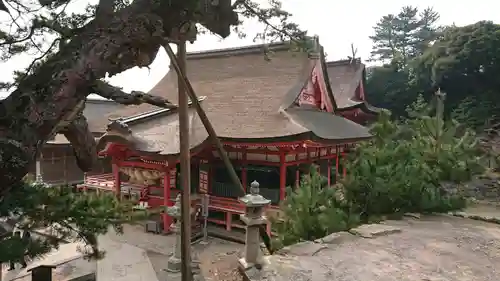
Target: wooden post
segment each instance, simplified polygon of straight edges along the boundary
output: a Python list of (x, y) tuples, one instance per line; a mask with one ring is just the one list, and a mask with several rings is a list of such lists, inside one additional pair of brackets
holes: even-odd
[(280, 188), (280, 201), (282, 201), (285, 199), (286, 191), (286, 172), (285, 157), (286, 155), (284, 151), (281, 151), (280, 154)]
[(35, 180), (38, 182), (43, 182), (42, 166), (41, 161), (43, 161), (43, 153), (40, 153), (40, 155), (37, 160), (35, 165)]
[(331, 184), (331, 161), (329, 158), (327, 161), (327, 183), (329, 187)]
[(112, 169), (114, 181), (114, 186), (115, 188), (114, 192), (117, 199), (121, 199), (121, 188), (120, 169), (118, 160), (114, 155), (112, 158)]
[(443, 117), (444, 111), (444, 105), (445, 93), (442, 93), (440, 89), (438, 89), (435, 94), (436, 98), (436, 112), (437, 128), (436, 143), (437, 145), (435, 147), (436, 151), (441, 148), (440, 147), (440, 141), (442, 133), (442, 131), (444, 123), (444, 115)]
[(346, 156), (345, 152), (342, 152), (342, 166), (343, 172), (342, 170), (343, 178), (347, 177), (346, 176), (346, 172), (347, 174), (346, 167)]
[(196, 110), (204, 126), (208, 133), (209, 137), (217, 149), (219, 155), (222, 159), (229, 174), (233, 183), (238, 186), (243, 197), (245, 194), (245, 190), (242, 185), (240, 180), (237, 175), (231, 162), (222, 144), (218, 138), (215, 131), (208, 118), (199, 101), (189, 80), (185, 74), (181, 70), (178, 60), (169, 44), (164, 44), (164, 47), (171, 61), (171, 64), (174, 68), (182, 80), (183, 85), (186, 87), (187, 93), (191, 100), (192, 104)]
[(185, 92), (185, 86), (182, 79), (186, 72), (186, 42), (183, 41), (177, 44), (178, 52), (177, 57), (179, 65), (178, 80), (179, 122), (180, 161), (181, 193), (182, 195), (181, 212), (181, 271), (182, 281), (192, 281), (190, 249), (190, 195), (190, 149), (189, 134), (188, 97)]
[(163, 196), (164, 200), (163, 205), (164, 203), (165, 209), (163, 215), (163, 229), (164, 233), (169, 233), (170, 231), (170, 226), (172, 222), (172, 218), (168, 215), (167, 211), (167, 207), (171, 206), (170, 199), (171, 195), (170, 194), (170, 170), (167, 168), (164, 175), (163, 182)]

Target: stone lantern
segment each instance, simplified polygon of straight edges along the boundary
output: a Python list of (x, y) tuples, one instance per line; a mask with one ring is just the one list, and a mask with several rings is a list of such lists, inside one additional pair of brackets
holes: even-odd
[(169, 258), (167, 266), (167, 270), (171, 272), (180, 272), (181, 266), (181, 195), (179, 194), (176, 198), (174, 206), (167, 207), (167, 211), (168, 215), (172, 216), (176, 221), (176, 222), (172, 224), (171, 228), (175, 235), (175, 240), (173, 253), (171, 257)]
[(250, 193), (239, 199), (245, 206), (245, 214), (240, 216), (241, 220), (245, 223), (246, 227), (245, 250), (245, 254), (243, 258), (239, 260), (240, 266), (244, 271), (254, 266), (259, 263), (260, 251), (260, 242), (259, 227), (267, 222), (266, 218), (263, 216), (265, 208), (271, 203), (271, 200), (266, 199), (259, 194), (259, 183), (256, 181), (252, 181), (250, 188)]

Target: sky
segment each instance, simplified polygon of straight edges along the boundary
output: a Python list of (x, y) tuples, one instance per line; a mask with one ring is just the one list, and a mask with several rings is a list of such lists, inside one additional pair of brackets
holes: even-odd
[[(482, 20), (491, 20), (500, 24), (500, 5), (491, 0), (461, 1), (439, 0), (386, 0), (370, 1), (366, 0), (348, 1), (318, 0), (282, 0), (284, 9), (292, 13), (294, 22), (299, 24), (302, 29), (307, 30), (310, 35), (318, 35), (321, 43), (325, 49), (328, 60), (344, 59), (351, 54), (351, 42), (357, 49), (357, 56), (368, 60), (371, 49), (371, 43), (369, 36), (373, 34), (373, 26), (382, 16), (393, 13), (398, 13), (402, 6), (410, 5), (423, 9), (427, 7), (433, 7), (441, 16), (439, 24), (444, 25), (455, 24), (459, 26), (470, 24)], [(122, 87), (126, 91), (137, 90), (147, 92), (167, 73), (169, 62), (165, 51), (161, 49), (156, 59), (149, 68), (134, 68), (110, 78), (111, 84)], [(263, 42), (252, 42), (252, 35), (261, 29), (255, 22), (246, 22), (243, 27), (249, 36), (244, 40), (232, 35), (224, 40), (212, 35), (200, 35), (195, 43), (187, 46), (188, 51), (198, 51), (250, 45)], [(26, 67), (30, 63), (32, 58), (28, 56), (22, 56), (1, 64), (0, 73), (3, 81), (12, 76), (12, 71)], [(76, 0), (73, 9), (84, 7), (86, 3), (94, 2), (98, 0)], [(0, 96), (9, 94), (0, 92)]]

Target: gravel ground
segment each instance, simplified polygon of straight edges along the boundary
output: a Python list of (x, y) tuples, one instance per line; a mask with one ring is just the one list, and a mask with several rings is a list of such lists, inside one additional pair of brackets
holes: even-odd
[(241, 256), (243, 251), (243, 245), (214, 238), (209, 241), (209, 244), (203, 247), (205, 249), (200, 249), (199, 254), (200, 267), (204, 276), (207, 280), (218, 281), (241, 281), (244, 280), (238, 270), (238, 260)]
[[(244, 245), (215, 238), (210, 238), (207, 246), (200, 243), (193, 244), (192, 250), (193, 260), (199, 260), (202, 273), (207, 281), (241, 281), (242, 277), (237, 269), (238, 262), (237, 261), (243, 250)], [(174, 278), (168, 277), (166, 270), (168, 259), (172, 251), (175, 240), (174, 235), (163, 236), (144, 232), (143, 228), (139, 226), (132, 226), (129, 225), (125, 226), (123, 235), (117, 235), (112, 231), (105, 236), (115, 241), (125, 243), (136, 246), (145, 250), (157, 274), (158, 280), (170, 280)]]

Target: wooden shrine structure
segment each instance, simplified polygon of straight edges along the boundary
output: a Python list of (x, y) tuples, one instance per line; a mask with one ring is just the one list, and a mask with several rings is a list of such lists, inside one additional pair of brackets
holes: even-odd
[[(272, 52), (270, 61), (264, 58), (262, 45), (204, 52), (187, 53), (187, 75), (232, 163), (245, 189), (255, 180), (259, 181), (261, 194), (272, 201), (272, 205), (268, 210), (268, 215), (276, 215), (278, 205), (286, 196), (286, 186), (298, 187), (301, 175), (309, 172), (311, 164), (316, 164), (330, 185), (347, 172), (342, 164), (346, 154), (355, 143), (371, 137), (368, 129), (360, 124), (375, 116), (377, 111), (366, 104), (363, 87), (364, 67), (358, 60), (349, 63), (353, 75), (345, 75), (342, 85), (349, 84), (349, 91), (354, 91), (349, 100), (359, 103), (352, 107), (341, 107), (336, 92), (338, 79), (328, 76), (335, 64), (325, 62), (323, 50), (316, 38), (315, 49), (308, 52), (290, 52), (288, 43), (278, 43), (265, 47)], [(135, 196), (142, 206), (171, 206), (179, 189), (179, 116), (176, 109), (158, 109), (148, 105), (126, 107), (109, 115), (109, 119), (114, 119), (107, 127), (107, 132), (99, 139), (98, 146), (101, 156), (111, 158), (113, 173), (86, 178), (80, 188), (112, 191), (118, 196)], [(244, 212), (244, 207), (236, 199), (242, 195), (238, 187), (233, 184), (214, 145), (209, 141), (207, 132), (195, 110), (189, 107), (189, 133), (191, 157), (191, 195), (193, 210), (200, 200), (198, 194), (209, 194), (210, 221), (224, 225), (228, 231), (233, 227), (242, 227), (238, 215)], [(149, 93), (167, 98), (172, 103), (177, 104), (177, 75), (172, 69)], [(163, 214), (163, 230), (168, 233), (172, 221), (168, 214)]]

